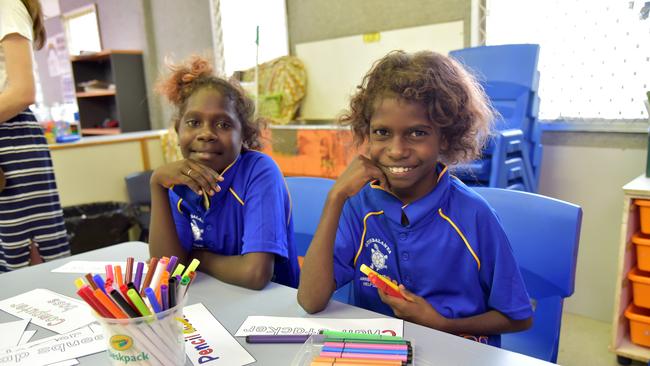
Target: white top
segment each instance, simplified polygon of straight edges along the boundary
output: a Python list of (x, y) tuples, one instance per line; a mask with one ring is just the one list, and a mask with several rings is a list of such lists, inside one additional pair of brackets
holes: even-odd
[[(32, 20), (27, 10), (20, 0), (0, 0), (0, 44), (8, 34), (17, 33), (28, 39), (31, 43), (33, 40)], [(4, 49), (0, 46), (0, 92), (6, 88), (6, 83), (7, 79)]]

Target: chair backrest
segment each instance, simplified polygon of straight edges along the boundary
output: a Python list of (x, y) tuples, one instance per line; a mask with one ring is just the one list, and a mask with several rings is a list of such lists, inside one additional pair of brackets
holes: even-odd
[(523, 332), (504, 334), (501, 339), (503, 348), (555, 363), (557, 359), (563, 304), (563, 299), (570, 296), (574, 291), (576, 265), (582, 214), (582, 210), (578, 205), (531, 193), (493, 188), (475, 187), (476, 191), (487, 200), (497, 213), (509, 239), (529, 294), (534, 301), (535, 309), (532, 328)]
[(471, 70), (480, 81), (495, 81), (508, 82), (518, 84), (530, 89), (530, 91), (537, 92), (539, 79), (538, 64), (540, 47), (536, 44), (508, 44), (506, 45), (483, 46), (461, 49), (449, 52), (449, 55), (458, 60)]
[(327, 178), (307, 177), (289, 177), (285, 178), (291, 198), (295, 241), (298, 256), (304, 256), (305, 255), (320, 220), (321, 215), (328, 193), (335, 181)]
[(150, 179), (153, 172), (152, 170), (148, 170), (131, 174), (125, 177), (125, 179), (129, 200), (132, 204), (143, 205), (151, 205)]
[[(327, 196), (335, 181), (327, 178), (305, 177), (286, 177), (286, 181), (291, 198), (294, 229), (294, 240), (299, 262), (302, 266), (302, 257), (305, 255), (317, 228)], [(352, 303), (352, 285), (349, 283), (336, 290), (332, 296), (334, 300), (346, 303)]]
[(521, 269), (530, 272), (555, 286), (559, 292), (552, 294), (567, 297), (573, 294), (575, 282), (575, 273), (582, 216), (582, 209), (578, 206), (567, 202), (544, 196), (525, 192), (492, 188), (476, 187), (475, 190), (495, 209), (508, 236), (516, 259)]

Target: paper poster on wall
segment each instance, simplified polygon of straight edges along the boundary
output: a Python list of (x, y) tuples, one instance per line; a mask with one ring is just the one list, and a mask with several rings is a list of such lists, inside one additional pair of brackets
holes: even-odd
[(65, 37), (63, 33), (61, 33), (48, 37), (44, 48), (47, 50), (47, 56), (48, 72), (51, 77), (55, 77), (71, 73), (71, 66), (67, 50)]

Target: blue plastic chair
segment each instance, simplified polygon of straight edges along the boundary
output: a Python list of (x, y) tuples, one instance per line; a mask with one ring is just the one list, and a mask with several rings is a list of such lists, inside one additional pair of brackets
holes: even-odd
[[(294, 242), (296, 246), (298, 256), (303, 257), (306, 253), (317, 228), (326, 199), (329, 192), (335, 181), (327, 178), (305, 177), (288, 177), (285, 179), (291, 197), (294, 228)], [(343, 302), (348, 302), (350, 295), (351, 287), (349, 284), (334, 292), (333, 299)]]
[(517, 352), (555, 363), (557, 359), (563, 304), (563, 300), (573, 294), (575, 283), (575, 274), (582, 215), (582, 209), (578, 206), (570, 203), (536, 194), (502, 189), (477, 187), (476, 191), (487, 200), (497, 213), (509, 239), (528, 291), (535, 307), (532, 329), (523, 332), (504, 334), (502, 338), (502, 348)]
[[(540, 73), (537, 69), (540, 46), (531, 44), (516, 44), (514, 45), (484, 46), (451, 51), (450, 55), (465, 65), (477, 78), (482, 84), (492, 104), (501, 115), (496, 124), (496, 137), (484, 151), (485, 158), (474, 162), (470, 165), (458, 167), (455, 173), (470, 185), (485, 184), (491, 187), (516, 188), (532, 192), (536, 192), (541, 162), (541, 146), (535, 134), (540, 101), (537, 91), (539, 84)], [(523, 134), (512, 139), (513, 133), (506, 133), (510, 130), (521, 130)], [(506, 145), (506, 157), (498, 154), (501, 149), (500, 142)]]

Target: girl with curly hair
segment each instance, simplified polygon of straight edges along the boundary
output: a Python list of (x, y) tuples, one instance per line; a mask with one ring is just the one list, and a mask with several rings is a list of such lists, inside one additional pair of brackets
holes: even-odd
[[(366, 153), (355, 158), (330, 190), (318, 228), (304, 260), (297, 300), (309, 314), (323, 310), (334, 291), (351, 282), (355, 305), (499, 347), (501, 333), (523, 330), (530, 326), (532, 313), (530, 301), (508, 240), (494, 212), (480, 196), (449, 173), (446, 165), (467, 161), (478, 156), (490, 131), (493, 112), (481, 88), (463, 67), (448, 57), (428, 51), (411, 54), (396, 50), (375, 63), (352, 98), (349, 111), (340, 118), (342, 122), (351, 126), (357, 144), (365, 143)], [(359, 270), (363, 264), (400, 285), (394, 293), (373, 286), (371, 279)]]
[(296, 288), (298, 277), (298, 265), (293, 239), (293, 227), (288, 192), (281, 172), (271, 158), (255, 150), (260, 148), (260, 121), (254, 118), (254, 104), (237, 84), (214, 75), (208, 60), (194, 55), (184, 63), (170, 66), (171, 74), (159, 83), (158, 90), (175, 108), (174, 125), (179, 137), (179, 145), (184, 159), (161, 166), (154, 171), (150, 181), (152, 200), (150, 235), (150, 255), (158, 257), (175, 255), (184, 262), (191, 256), (200, 260), (202, 270), (222, 281), (253, 289), (263, 289), (270, 280)]

